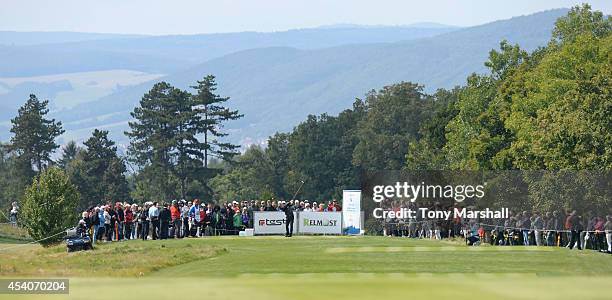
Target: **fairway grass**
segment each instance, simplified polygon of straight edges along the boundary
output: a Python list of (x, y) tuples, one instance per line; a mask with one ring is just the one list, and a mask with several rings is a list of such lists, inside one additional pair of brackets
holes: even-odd
[(257, 237), (251, 238), (223, 237), (157, 241), (131, 241), (100, 245), (95, 251), (72, 253), (65, 253), (61, 246), (44, 249), (38, 246), (26, 245), (8, 249), (12, 245), (0, 244), (0, 270), (3, 278), (25, 277), (38, 278), (70, 278), (70, 295), (0, 295), (2, 299), (180, 299), (262, 299), (417, 299), (612, 299), (612, 256), (591, 251), (581, 251), (550, 247), (494, 247), (490, 246), (468, 247), (458, 242), (379, 237), (318, 237), (300, 236), (295, 238), (273, 237)]
[(535, 300), (584, 299), (610, 299), (610, 285), (611, 277), (556, 277), (518, 276), (496, 279), (461, 277), (450, 275), (434, 275), (430, 277), (421, 277), (415, 276), (397, 277), (383, 274), (366, 278), (359, 276), (347, 276), (343, 277), (325, 276), (318, 278), (304, 278), (297, 275), (281, 276), (274, 278), (202, 278), (130, 278), (126, 279), (100, 278), (86, 278), (70, 279), (70, 295), (0, 295), (0, 299), (74, 299), (93, 300), (124, 299), (218, 299), (281, 300), (344, 299), (449, 299), (458, 300), (489, 299), (531, 299)]

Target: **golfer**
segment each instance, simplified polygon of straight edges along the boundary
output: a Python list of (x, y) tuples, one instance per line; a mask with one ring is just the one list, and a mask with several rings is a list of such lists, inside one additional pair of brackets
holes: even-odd
[(292, 202), (286, 203), (283, 200), (281, 203), (281, 210), (285, 213), (286, 219), (285, 223), (286, 227), (286, 233), (285, 237), (292, 237), (293, 229), (294, 218), (293, 211)]

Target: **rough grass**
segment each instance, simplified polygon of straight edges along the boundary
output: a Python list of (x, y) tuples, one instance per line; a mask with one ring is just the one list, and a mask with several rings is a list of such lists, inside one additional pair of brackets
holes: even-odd
[(28, 234), (26, 229), (8, 224), (0, 224), (0, 243), (23, 243), (32, 241), (31, 237)]
[(126, 242), (105, 243), (97, 245), (95, 250), (67, 253), (65, 246), (61, 245), (45, 248), (35, 245), (21, 245), (13, 246), (5, 244), (0, 246), (0, 275), (5, 276), (39, 276), (46, 277), (50, 276), (79, 277), (102, 276), (116, 276), (120, 277), (133, 276), (143, 276), (164, 268), (186, 263), (195, 259), (200, 260), (222, 254), (227, 250), (199, 244), (194, 241), (130, 241)]

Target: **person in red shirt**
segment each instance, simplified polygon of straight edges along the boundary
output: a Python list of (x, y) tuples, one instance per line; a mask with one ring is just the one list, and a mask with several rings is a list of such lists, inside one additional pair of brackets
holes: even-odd
[(172, 229), (170, 233), (170, 237), (177, 238), (181, 237), (180, 231), (181, 225), (181, 213), (178, 204), (177, 200), (173, 200), (170, 209), (171, 219)]
[(335, 200), (334, 198), (332, 203), (334, 207), (334, 210), (333, 211), (339, 212), (341, 211), (341, 207), (338, 203), (336, 199)]
[(200, 231), (200, 236), (204, 236), (205, 235), (206, 225), (206, 209), (204, 205), (202, 203), (199, 208), (199, 213), (200, 219), (198, 227), (201, 228)]
[(575, 214), (575, 211), (572, 212), (567, 214), (567, 216), (565, 222), (565, 229), (567, 232), (567, 237), (568, 243), (565, 247), (570, 248), (571, 240), (572, 232), (571, 234), (572, 224), (572, 218)]
[(132, 233), (132, 229), (134, 218), (134, 214), (129, 204), (128, 203), (125, 207), (124, 217), (125, 219), (124, 232), (124, 238), (129, 240), (133, 238)]

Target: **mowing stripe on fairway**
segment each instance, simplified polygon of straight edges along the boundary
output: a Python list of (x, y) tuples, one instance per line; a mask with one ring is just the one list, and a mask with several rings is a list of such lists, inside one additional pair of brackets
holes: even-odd
[(300, 279), (316, 279), (339, 278), (357, 278), (361, 279), (382, 278), (399, 279), (422, 278), (442, 278), (465, 279), (469, 278), (476, 279), (487, 279), (524, 278), (537, 277), (538, 275), (534, 273), (431, 273), (427, 272), (411, 273), (378, 273), (357, 272), (353, 273), (243, 273), (237, 276), (238, 278), (245, 279), (279, 279), (277, 278), (289, 279), (293, 278)]
[(443, 246), (439, 247), (417, 246), (412, 247), (335, 247), (326, 249), (326, 253), (357, 253), (380, 252), (445, 252), (468, 251), (488, 251), (495, 252), (500, 251), (509, 252), (542, 251), (547, 252), (554, 251), (554, 249), (550, 247), (521, 246), (497, 247), (479, 247), (457, 246)]

